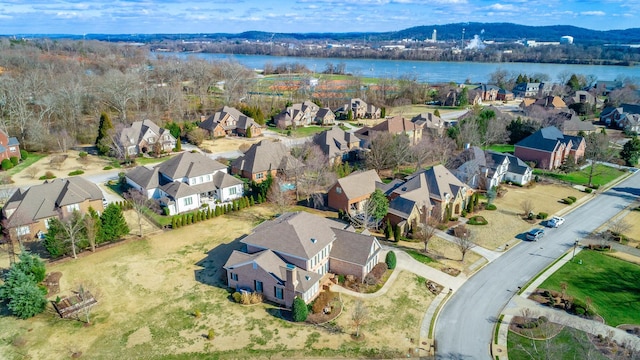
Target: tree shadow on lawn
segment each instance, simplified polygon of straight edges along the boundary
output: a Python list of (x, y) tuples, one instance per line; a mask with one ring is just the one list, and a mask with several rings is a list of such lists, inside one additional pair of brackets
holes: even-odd
[(229, 257), (234, 250), (242, 250), (246, 246), (239, 241), (248, 235), (243, 235), (228, 243), (218, 245), (207, 252), (207, 256), (195, 264), (203, 269), (194, 270), (195, 280), (207, 285), (214, 286), (225, 289), (227, 289), (226, 278), (226, 271), (223, 267)]

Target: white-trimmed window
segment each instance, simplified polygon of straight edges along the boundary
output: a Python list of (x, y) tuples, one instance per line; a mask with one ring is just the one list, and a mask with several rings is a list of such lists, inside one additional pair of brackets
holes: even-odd
[(260, 179), (264, 178), (264, 173), (257, 173), (255, 177), (256, 179)]
[(237, 281), (238, 281), (238, 274), (236, 273), (231, 273), (230, 276), (232, 280)]
[(74, 211), (79, 211), (80, 209), (79, 204), (71, 204), (66, 206), (66, 209), (68, 213), (72, 213)]
[(27, 226), (21, 226), (16, 228), (16, 232), (18, 236), (21, 236), (30, 234), (30, 228), (27, 224)]
[(254, 280), (255, 282), (254, 287), (256, 292), (261, 293), (263, 292), (263, 283), (262, 281)]
[(10, 152), (16, 152), (17, 150), (17, 148), (13, 146), (9, 148)]
[(337, 194), (341, 194), (342, 192), (342, 188), (340, 187), (336, 187), (336, 192)]
[(229, 189), (229, 195), (236, 195), (237, 191), (237, 188), (236, 187), (232, 187), (230, 188)]
[(193, 203), (193, 198), (191, 197), (186, 197), (188, 198), (184, 198), (184, 205), (187, 206), (192, 205)]
[(276, 298), (282, 300), (283, 298), (283, 289), (278, 287), (274, 287), (274, 293)]

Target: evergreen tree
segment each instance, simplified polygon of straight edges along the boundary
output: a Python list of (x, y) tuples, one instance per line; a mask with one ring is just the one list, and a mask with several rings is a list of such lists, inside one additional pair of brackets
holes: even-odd
[(252, 138), (252, 134), (251, 127), (249, 126), (246, 131), (246, 137), (248, 138)]
[(397, 259), (394, 251), (389, 251), (386, 256), (385, 261), (385, 262), (387, 265), (388, 269), (395, 269), (397, 263)]
[(292, 316), (294, 321), (297, 322), (303, 322), (307, 319), (308, 315), (308, 310), (307, 306), (303, 300), (299, 297), (295, 297), (292, 307)]
[(174, 215), (172, 218), (172, 228), (175, 229), (177, 228), (177, 223), (176, 218)]
[(385, 237), (387, 240), (391, 240), (392, 234), (392, 227), (389, 218), (387, 218), (387, 219), (384, 231), (385, 231)]
[(41, 313), (45, 310), (47, 302), (46, 296), (46, 289), (39, 288), (37, 284), (31, 282), (27, 282), (19, 285), (15, 288), (13, 297), (9, 300), (8, 305), (9, 310), (16, 316), (23, 319), (29, 318)]
[(440, 109), (436, 109), (433, 114), (435, 115), (433, 116), (441, 117), (439, 110)]
[(181, 141), (179, 137), (177, 138), (176, 139), (176, 144), (175, 151), (178, 152), (182, 151), (181, 145)]
[(395, 226), (394, 229), (394, 239), (396, 242), (400, 241), (401, 234), (401, 230), (400, 226)]
[(25, 251), (19, 256), (20, 262), (14, 263), (4, 277), (4, 283), (0, 288), (0, 301), (6, 301), (8, 309), (16, 316), (23, 318), (28, 318), (44, 311), (47, 303), (46, 296), (46, 289), (38, 287), (38, 283), (44, 280), (46, 270), (43, 263), (40, 258)]
[(620, 157), (625, 161), (628, 166), (636, 166), (640, 157), (640, 140), (638, 137), (634, 137), (624, 144), (621, 152), (620, 153)]
[(254, 196), (252, 194), (250, 197), (250, 206), (254, 206), (255, 204)]
[(40, 283), (45, 279), (46, 271), (45, 264), (38, 255), (33, 255), (27, 251), (22, 251), (19, 257), (19, 262), (15, 263), (14, 266), (16, 270), (21, 272), (32, 278), (35, 283)]
[(113, 241), (121, 238), (125, 235), (129, 234), (130, 229), (129, 228), (124, 217), (121, 207), (111, 203), (106, 208), (101, 216), (102, 228), (102, 236), (105, 241)]
[(109, 133), (114, 127), (111, 121), (109, 116), (106, 112), (102, 112), (100, 118), (98, 133), (95, 144), (100, 155), (108, 155), (110, 150), (109, 141)]
[(44, 247), (49, 253), (52, 258), (57, 258), (67, 254), (70, 252), (70, 245), (68, 241), (61, 235), (65, 233), (64, 230), (63, 225), (58, 218), (53, 218), (48, 221), (49, 228), (42, 242)]

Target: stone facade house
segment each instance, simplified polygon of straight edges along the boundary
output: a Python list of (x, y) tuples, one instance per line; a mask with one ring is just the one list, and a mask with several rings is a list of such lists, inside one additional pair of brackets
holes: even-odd
[(564, 135), (557, 127), (551, 126), (542, 129), (515, 144), (515, 156), (527, 162), (534, 162), (538, 168), (547, 169), (557, 169), (571, 154), (577, 163), (584, 156), (586, 144), (584, 138), (576, 136)]
[(407, 135), (411, 145), (414, 145), (422, 139), (422, 134), (423, 128), (421, 124), (417, 122), (413, 122), (400, 116), (394, 116), (396, 117), (389, 118), (372, 127), (364, 127), (356, 131), (355, 134), (367, 144), (368, 144), (376, 133), (389, 133), (395, 135)]
[(5, 226), (10, 236), (24, 240), (30, 240), (40, 238), (46, 233), (49, 227), (49, 220), (53, 218), (60, 219), (65, 219), (72, 215), (75, 210), (82, 214), (87, 213), (90, 207), (100, 213), (103, 211), (103, 193), (97, 185), (81, 177), (71, 177), (67, 179), (56, 179), (32, 186), (25, 190), (18, 188), (8, 200), (2, 210), (2, 215), (6, 222)]
[(335, 113), (338, 118), (343, 119), (347, 119), (349, 110), (351, 110), (353, 119), (376, 119), (380, 118), (381, 114), (381, 109), (367, 103), (359, 98), (353, 98), (349, 100), (349, 103), (345, 104), (337, 109)]
[(549, 83), (532, 83), (519, 83), (514, 87), (513, 92), (514, 97), (519, 98), (541, 98), (550, 95), (553, 89), (553, 84)]
[(9, 137), (7, 133), (0, 129), (0, 161), (5, 159), (9, 159), (12, 157), (16, 157), (21, 158), (20, 149), (20, 145), (18, 139), (15, 137)]
[(359, 154), (361, 150), (360, 143), (360, 139), (355, 134), (342, 130), (339, 126), (335, 126), (328, 130), (315, 134), (312, 140), (314, 144), (318, 145), (322, 151), (329, 159), (329, 163), (332, 164), (338, 163), (359, 157)]
[(470, 195), (474, 194), (473, 190), (442, 165), (437, 165), (429, 169), (417, 172), (409, 176), (403, 181), (397, 181), (391, 184), (384, 190), (390, 199), (388, 217), (392, 225), (397, 225), (406, 231), (412, 228), (417, 224), (425, 222), (427, 218), (433, 217), (439, 220), (445, 219), (449, 216), (459, 216), (465, 207)]
[(420, 113), (410, 120), (418, 126), (422, 127), (422, 131), (423, 135), (426, 133), (439, 137), (443, 136), (445, 131), (446, 125), (445, 121), (441, 118), (437, 116), (432, 113)]
[(497, 97), (496, 95), (496, 100), (501, 101), (511, 101), (515, 99), (513, 92), (509, 91), (510, 90), (503, 89), (501, 88), (498, 92)]
[(254, 144), (241, 156), (234, 160), (231, 164), (231, 170), (232, 174), (241, 176), (257, 183), (264, 181), (270, 175), (273, 177), (280, 176), (287, 178), (294, 176), (296, 169), (305, 165), (291, 155), (288, 148), (281, 142), (276, 142), (264, 140)]
[(228, 286), (238, 291), (260, 292), (265, 299), (290, 308), (295, 297), (299, 297), (307, 303), (311, 302), (319, 293), (324, 276), (329, 273), (354, 276), (361, 280), (380, 262), (381, 246), (375, 237), (356, 233), (344, 223), (305, 212), (284, 213), (277, 218), (260, 224), (247, 236), (240, 241), (246, 246), (246, 252), (234, 250), (223, 267), (227, 272)]
[(223, 109), (213, 114), (198, 125), (201, 128), (207, 131), (210, 137), (223, 137), (229, 135), (256, 137), (262, 135), (262, 126), (256, 123), (254, 119), (245, 115), (234, 107), (224, 106)]
[(157, 200), (161, 206), (168, 208), (170, 215), (191, 211), (200, 208), (203, 203), (210, 203), (213, 207), (214, 203), (231, 201), (240, 198), (244, 195), (244, 182), (228, 174), (226, 166), (199, 153), (184, 152), (150, 169), (144, 166), (139, 166), (126, 173), (126, 181), (131, 187), (144, 193), (148, 198)]
[(361, 212), (366, 202), (377, 187), (382, 182), (375, 170), (367, 170), (369, 171), (355, 172), (345, 177), (338, 179), (336, 183), (328, 190), (328, 206), (334, 209), (350, 213), (354, 215)]
[(147, 119), (146, 120), (133, 122), (130, 127), (125, 128), (120, 132), (119, 142), (124, 151), (127, 156), (135, 156), (140, 153), (167, 152), (171, 152), (176, 146), (176, 138), (167, 129), (161, 128), (152, 121)]
[(274, 122), (278, 128), (284, 129), (293, 126), (295, 127), (311, 125), (315, 120), (317, 113), (320, 109), (318, 105), (310, 101), (304, 101), (304, 102), (291, 105), (274, 117)]
[(565, 120), (562, 124), (562, 130), (563, 134), (567, 135), (578, 136), (579, 133), (583, 133), (586, 135), (596, 132), (597, 128), (595, 127), (591, 121), (582, 121), (578, 116), (574, 115), (569, 118), (571, 119)]
[(314, 120), (316, 124), (324, 126), (331, 125), (335, 124), (335, 115), (333, 111), (329, 108), (325, 107), (326, 108), (320, 108), (317, 112)]

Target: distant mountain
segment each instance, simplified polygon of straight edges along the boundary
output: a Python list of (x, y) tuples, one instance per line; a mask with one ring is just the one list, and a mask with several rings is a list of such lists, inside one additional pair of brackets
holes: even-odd
[(205, 39), (214, 41), (231, 40), (244, 40), (268, 42), (272, 40), (280, 42), (292, 40), (339, 41), (345, 42), (350, 41), (356, 42), (371, 41), (396, 41), (404, 39), (412, 39), (423, 40), (430, 39), (435, 28), (438, 40), (451, 41), (460, 40), (464, 34), (465, 39), (469, 39), (476, 35), (480, 36), (483, 40), (506, 41), (512, 41), (524, 39), (540, 41), (559, 41), (560, 37), (567, 35), (574, 37), (575, 43), (588, 45), (640, 43), (640, 28), (602, 31), (583, 28), (567, 25), (541, 26), (529, 26), (510, 23), (480, 23), (472, 22), (441, 25), (419, 26), (398, 31), (388, 32), (321, 33), (275, 33), (259, 31), (251, 31), (235, 34), (223, 33), (201, 34), (128, 34), (112, 35), (98, 34), (76, 35), (25, 35), (25, 37), (46, 37), (55, 38), (90, 39), (110, 41), (144, 42), (158, 42), (164, 40), (201, 40)]

